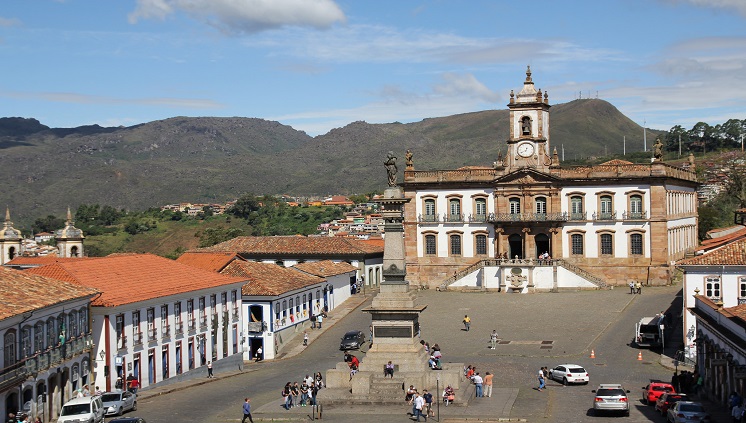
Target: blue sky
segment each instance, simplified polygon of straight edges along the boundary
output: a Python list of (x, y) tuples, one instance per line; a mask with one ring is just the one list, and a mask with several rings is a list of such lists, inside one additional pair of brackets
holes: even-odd
[(536, 87), (548, 91), (551, 104), (565, 103), (582, 95), (606, 99), (639, 124), (666, 130), (678, 124), (688, 128), (701, 120), (714, 126), (731, 118), (746, 119), (746, 0), (535, 0), (530, 2), (473, 0), (374, 0), (3, 0), (0, 6), (0, 117), (32, 117), (53, 128), (85, 125), (126, 126), (177, 116), (240, 116), (276, 120), (315, 136), (360, 119), (372, 123), (417, 121), (421, 119), (491, 109), (505, 109), (510, 89), (521, 89), (526, 65), (531, 65)]

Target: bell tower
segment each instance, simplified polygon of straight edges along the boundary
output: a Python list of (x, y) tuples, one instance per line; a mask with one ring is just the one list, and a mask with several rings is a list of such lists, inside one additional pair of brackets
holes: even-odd
[(83, 243), (84, 237), (82, 230), (75, 227), (72, 219), (72, 215), (69, 207), (68, 206), (66, 223), (64, 228), (56, 231), (55, 236), (59, 257), (84, 257)]
[(2, 228), (0, 231), (0, 265), (2, 265), (13, 259), (17, 255), (21, 253), (22, 239), (21, 232), (13, 227), (13, 223), (10, 219), (10, 213), (8, 208), (6, 208), (5, 220)]
[(509, 139), (507, 140), (508, 152), (505, 164), (510, 172), (519, 168), (530, 167), (542, 171), (548, 171), (553, 159), (549, 150), (549, 109), (548, 94), (540, 89), (537, 91), (532, 80), (530, 65), (527, 69), (523, 89), (516, 95), (511, 89), (509, 105), (510, 127)]

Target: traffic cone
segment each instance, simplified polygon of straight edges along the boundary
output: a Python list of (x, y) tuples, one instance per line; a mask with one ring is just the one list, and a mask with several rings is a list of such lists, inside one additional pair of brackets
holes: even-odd
[(596, 358), (595, 355), (595, 351), (592, 349), (590, 356), (591, 359), (595, 359)]
[(643, 360), (641, 350), (639, 353), (638, 351), (638, 355), (637, 359), (638, 361), (642, 361)]

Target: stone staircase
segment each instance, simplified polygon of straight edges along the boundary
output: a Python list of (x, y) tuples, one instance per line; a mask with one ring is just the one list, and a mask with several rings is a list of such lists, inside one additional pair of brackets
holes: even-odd
[(395, 373), (393, 378), (380, 375), (374, 375), (371, 380), (370, 397), (376, 399), (381, 402), (390, 403), (403, 403), (405, 396), (405, 392), (403, 389), (405, 382), (403, 377), (397, 377)]

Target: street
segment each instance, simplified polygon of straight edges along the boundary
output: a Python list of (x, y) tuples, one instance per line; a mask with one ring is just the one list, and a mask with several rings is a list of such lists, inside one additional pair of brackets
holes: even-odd
[[(494, 390), (507, 394), (484, 398), (472, 398), (467, 407), (441, 407), (441, 421), (458, 421), (464, 418), (508, 418), (547, 422), (606, 421), (617, 416), (592, 416), (593, 390), (600, 383), (622, 383), (630, 392), (631, 416), (622, 420), (630, 422), (662, 422), (666, 420), (640, 402), (642, 387), (652, 379), (670, 380), (672, 371), (660, 366), (658, 352), (630, 347), (635, 324), (639, 319), (668, 309), (677, 300), (678, 287), (645, 288), (642, 295), (630, 295), (627, 289), (531, 294), (464, 293), (425, 291), (418, 292), (418, 303), (429, 305), (421, 316), (423, 340), (441, 345), (444, 361), (475, 365), (482, 374), (489, 371), (495, 374)], [(181, 421), (237, 421), (242, 417), (241, 406), (246, 395), (252, 399), (252, 413), (255, 421), (274, 419), (309, 420), (311, 408), (282, 410), (280, 391), (286, 382), (300, 381), (306, 375), (319, 371), (323, 373), (343, 360), (338, 341), (346, 330), (359, 329), (366, 333), (371, 318), (358, 307), (314, 341), (301, 355), (272, 362), (248, 363), (241, 374), (142, 400), (136, 414), (151, 423)], [(378, 415), (384, 415), (391, 421), (407, 421), (406, 411), (412, 409), (402, 401), (402, 406), (324, 408), (323, 421), (370, 421)], [(583, 365), (590, 374), (590, 384), (565, 387), (555, 381), (548, 381), (546, 390), (538, 391), (536, 374), (541, 366), (553, 367), (565, 363)], [(489, 349), (489, 336), (493, 329), (499, 333), (500, 342), (496, 350)], [(471, 331), (463, 331), (462, 319), (466, 313), (472, 318)], [(359, 358), (364, 359), (364, 353), (354, 352)], [(644, 360), (636, 360), (640, 351)], [(595, 360), (590, 358), (591, 349), (595, 354)], [(507, 403), (497, 398), (511, 398)]]

